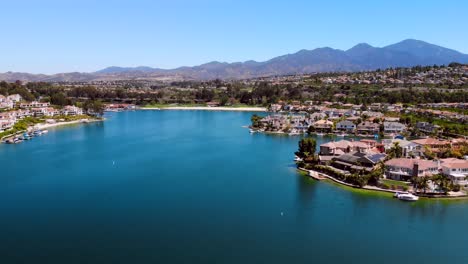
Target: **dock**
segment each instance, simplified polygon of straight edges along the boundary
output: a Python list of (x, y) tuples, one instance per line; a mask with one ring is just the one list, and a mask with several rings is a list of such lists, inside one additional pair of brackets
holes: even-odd
[(319, 175), (321, 174), (315, 171), (309, 171), (309, 176), (316, 180), (320, 181), (326, 179), (326, 177)]

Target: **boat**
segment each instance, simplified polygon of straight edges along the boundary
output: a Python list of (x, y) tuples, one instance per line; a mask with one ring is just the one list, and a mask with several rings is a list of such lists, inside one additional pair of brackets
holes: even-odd
[(297, 156), (295, 156), (294, 160), (295, 162), (299, 162), (303, 161), (303, 159)]
[(322, 133), (316, 133), (317, 136), (324, 136), (326, 134)]
[(341, 133), (337, 134), (338, 137), (342, 137), (349, 136), (345, 133)]
[(296, 130), (291, 130), (291, 132), (287, 134), (291, 136), (296, 135), (300, 135), (300, 133)]
[(394, 197), (400, 199), (398, 200), (409, 201), (418, 201), (419, 199), (419, 197), (410, 193), (402, 193), (396, 192), (398, 193), (395, 193)]
[(30, 138), (28, 133), (25, 132), (25, 134), (24, 132), (22, 137), (24, 140), (28, 140), (32, 139)]
[(48, 130), (42, 130), (42, 132), (43, 134), (48, 133)]
[(35, 130), (33, 133), (34, 136), (38, 136), (42, 135), (42, 132), (39, 130)]
[(257, 132), (255, 130), (251, 129), (249, 131), (251, 134)]

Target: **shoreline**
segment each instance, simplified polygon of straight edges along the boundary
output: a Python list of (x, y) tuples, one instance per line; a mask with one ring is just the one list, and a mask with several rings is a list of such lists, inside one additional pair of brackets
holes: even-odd
[[(402, 191), (382, 189), (378, 187), (370, 186), (359, 187), (359, 186), (344, 182), (326, 174), (312, 170), (308, 170), (303, 168), (298, 167), (297, 170), (306, 174), (304, 175), (317, 181), (325, 181), (343, 188), (346, 189), (348, 188), (352, 190), (361, 191), (377, 194), (384, 196), (388, 196), (397, 192), (401, 192)], [(460, 195), (456, 196), (444, 195), (435, 196), (423, 195), (417, 195), (425, 200), (432, 200), (436, 201), (443, 200), (449, 201), (468, 200), (468, 195)], [(320, 180), (310, 175), (312, 171), (319, 175), (326, 178)]]
[(42, 123), (32, 126), (33, 129), (40, 129), (38, 130), (53, 128), (57, 127), (70, 125), (77, 124), (84, 124), (103, 121), (106, 119), (79, 119), (81, 120), (76, 120), (63, 122), (51, 123)]
[(53, 128), (68, 126), (68, 125), (85, 124), (104, 121), (105, 119), (88, 118), (84, 118), (84, 119), (75, 120), (71, 121), (67, 121), (54, 123), (40, 123), (30, 126), (25, 130), (6, 136), (2, 137), (0, 143), (5, 143), (6, 140), (11, 139), (26, 132), (29, 132), (35, 130), (45, 130)]
[(165, 107), (161, 108), (155, 107), (143, 107), (138, 109), (141, 110), (194, 110), (213, 111), (235, 111), (256, 112), (267, 112), (267, 108), (263, 107), (217, 107), (197, 106), (189, 107), (177, 106), (174, 106), (170, 107)]

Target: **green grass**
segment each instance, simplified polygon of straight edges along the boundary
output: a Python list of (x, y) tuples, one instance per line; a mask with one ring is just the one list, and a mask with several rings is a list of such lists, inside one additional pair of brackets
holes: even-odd
[(143, 108), (160, 108), (177, 107), (203, 107), (207, 105), (205, 104), (161, 104), (158, 103), (154, 104), (148, 104), (142, 107)]
[(351, 192), (363, 195), (372, 196), (384, 197), (389, 198), (393, 198), (393, 193), (380, 191), (364, 189), (360, 188), (356, 188), (344, 185), (336, 182), (329, 179), (327, 179), (323, 181), (333, 185), (338, 186), (338, 187)]
[[(142, 107), (143, 108), (162, 108), (160, 109), (171, 107), (205, 107), (208, 105), (204, 104), (161, 104), (155, 103), (157, 104), (147, 104)], [(256, 105), (236, 104), (232, 104), (234, 105), (219, 106), (222, 107), (240, 108), (259, 107), (264, 107), (262, 106)]]
[(386, 184), (390, 186), (392, 185), (397, 186), (403, 187), (407, 187), (409, 186), (407, 182), (401, 181), (392, 180), (388, 179), (382, 179), (381, 181)]

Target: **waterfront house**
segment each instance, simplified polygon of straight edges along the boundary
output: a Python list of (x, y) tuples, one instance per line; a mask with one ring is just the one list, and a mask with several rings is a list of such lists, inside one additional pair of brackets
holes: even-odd
[(341, 121), (336, 124), (336, 129), (339, 130), (349, 132), (354, 132), (355, 128), (356, 130), (356, 126), (353, 122), (346, 120), (342, 121)]
[(280, 104), (271, 104), (270, 107), (270, 111), (277, 112), (281, 111), (282, 107), (282, 105)]
[(379, 133), (379, 124), (367, 121), (360, 123), (357, 127), (357, 132), (360, 134), (375, 134)]
[(323, 120), (319, 120), (314, 123), (313, 122), (313, 126), (316, 130), (324, 132), (331, 132), (331, 131), (333, 127), (333, 123), (332, 121), (321, 119)]
[(313, 113), (310, 115), (310, 119), (311, 119), (315, 121), (317, 121), (325, 118), (326, 116), (326, 114), (322, 112), (315, 112), (317, 113)]
[(340, 155), (351, 152), (359, 152), (364, 153), (368, 152), (371, 148), (371, 146), (365, 142), (357, 141), (339, 140), (341, 141), (329, 142), (320, 145), (320, 150), (319, 154), (324, 156), (331, 155)]
[(371, 171), (375, 168), (377, 164), (385, 159), (386, 155), (382, 153), (366, 153), (355, 151), (357, 152), (352, 152), (341, 155), (333, 158), (332, 161), (332, 166), (339, 169), (347, 171), (360, 171), (362, 170)]
[(37, 117), (44, 116), (56, 116), (60, 115), (60, 111), (51, 107), (43, 107), (39, 108), (34, 108), (30, 109), (33, 115)]
[(468, 186), (468, 160), (465, 160), (453, 158), (448, 158), (446, 159), (441, 159), (440, 162), (440, 167), (442, 174), (446, 175), (453, 183), (458, 184), (462, 186)]
[(59, 112), (63, 115), (68, 116), (82, 115), (83, 114), (83, 110), (80, 108), (75, 106), (67, 105), (68, 106), (64, 106), (64, 108)]
[(0, 132), (2, 132), (9, 129), (13, 127), (15, 123), (15, 121), (8, 119), (7, 121), (6, 119), (4, 120), (0, 119)]
[(385, 169), (384, 176), (389, 179), (407, 181), (414, 177), (430, 176), (438, 173), (438, 163), (433, 161), (417, 159), (399, 158), (395, 158), (385, 162)]
[(406, 125), (403, 124), (398, 122), (385, 122), (383, 123), (384, 127), (384, 133), (390, 134), (391, 133), (397, 133), (399, 134), (404, 132), (405, 130), (406, 132)]

